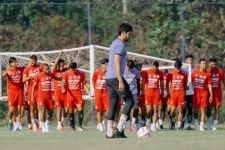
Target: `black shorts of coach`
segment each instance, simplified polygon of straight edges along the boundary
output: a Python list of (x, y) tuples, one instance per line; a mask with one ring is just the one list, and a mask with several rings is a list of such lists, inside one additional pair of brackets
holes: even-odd
[(118, 103), (120, 99), (124, 101), (125, 103), (122, 112), (122, 114), (129, 115), (132, 107), (134, 103), (133, 96), (130, 90), (130, 88), (125, 79), (123, 77), (123, 83), (124, 81), (125, 88), (124, 92), (119, 91), (119, 82), (117, 78), (114, 78), (110, 79), (106, 79), (106, 83), (108, 88), (109, 99), (109, 103), (108, 120), (114, 120), (115, 118), (116, 111), (118, 107)]

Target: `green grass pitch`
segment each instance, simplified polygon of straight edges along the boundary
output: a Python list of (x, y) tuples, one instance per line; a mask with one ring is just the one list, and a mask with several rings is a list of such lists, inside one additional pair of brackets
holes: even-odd
[(9, 132), (6, 127), (0, 128), (0, 149), (3, 150), (71, 150), (69, 149), (78, 150), (196, 150), (225, 150), (225, 130), (223, 125), (219, 130), (215, 131), (206, 131), (202, 132), (193, 130), (194, 131), (188, 131), (184, 130), (180, 131), (172, 131), (168, 130), (152, 132), (150, 138), (146, 139), (138, 139), (135, 131), (134, 132), (124, 131), (128, 137), (127, 139), (105, 139), (105, 133), (100, 133), (94, 128), (86, 128), (86, 131), (82, 133), (78, 132), (73, 132), (66, 128), (64, 132), (59, 132), (54, 129), (52, 129), (50, 133), (32, 132), (24, 130), (20, 132)]

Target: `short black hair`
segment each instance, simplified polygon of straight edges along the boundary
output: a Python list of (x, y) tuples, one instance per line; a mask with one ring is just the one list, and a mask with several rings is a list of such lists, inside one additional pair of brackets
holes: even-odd
[(38, 61), (37, 60), (37, 56), (36, 55), (32, 55), (31, 54), (30, 59)]
[(108, 58), (104, 58), (99, 62), (102, 64), (108, 63), (109, 62)]
[(206, 59), (205, 58), (201, 58), (199, 61), (199, 65), (202, 61), (206, 61)]
[(48, 67), (50, 66), (46, 63), (44, 63), (43, 62), (42, 67)]
[(188, 55), (187, 56), (186, 54), (185, 59), (192, 58), (193, 60), (194, 56), (191, 54)]
[(69, 68), (73, 69), (77, 69), (77, 63), (75, 62), (71, 62), (69, 66)]
[(132, 32), (133, 30), (132, 26), (130, 24), (126, 23), (122, 23), (122, 25), (121, 23), (118, 29), (118, 35), (121, 35), (122, 32), (127, 32), (125, 33), (129, 32)]
[(178, 59), (177, 59), (174, 64), (174, 67), (178, 69), (181, 69), (182, 65), (182, 62)]
[(62, 59), (59, 59), (58, 62), (58, 64), (66, 62)]
[(133, 60), (128, 60), (127, 63), (127, 67), (128, 65), (129, 69), (134, 69), (132, 68), (136, 65), (135, 64)]
[(217, 59), (215, 58), (210, 58), (209, 61), (212, 62), (217, 63)]
[(152, 64), (153, 66), (158, 67), (159, 67), (159, 65), (158, 61), (154, 61)]
[(9, 64), (13, 63), (14, 62), (18, 60), (14, 57), (10, 57), (9, 60)]

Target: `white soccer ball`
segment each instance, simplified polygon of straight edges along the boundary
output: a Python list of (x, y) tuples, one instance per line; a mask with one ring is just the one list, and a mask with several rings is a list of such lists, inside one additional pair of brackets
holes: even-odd
[(137, 132), (138, 139), (139, 138), (149, 138), (150, 136), (150, 132), (148, 128), (146, 127), (141, 127)]

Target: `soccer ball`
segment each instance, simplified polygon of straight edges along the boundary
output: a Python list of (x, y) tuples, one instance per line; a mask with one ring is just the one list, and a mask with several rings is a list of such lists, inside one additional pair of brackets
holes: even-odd
[(150, 132), (148, 128), (146, 127), (141, 127), (137, 132), (138, 139), (139, 138), (149, 138), (150, 136)]

